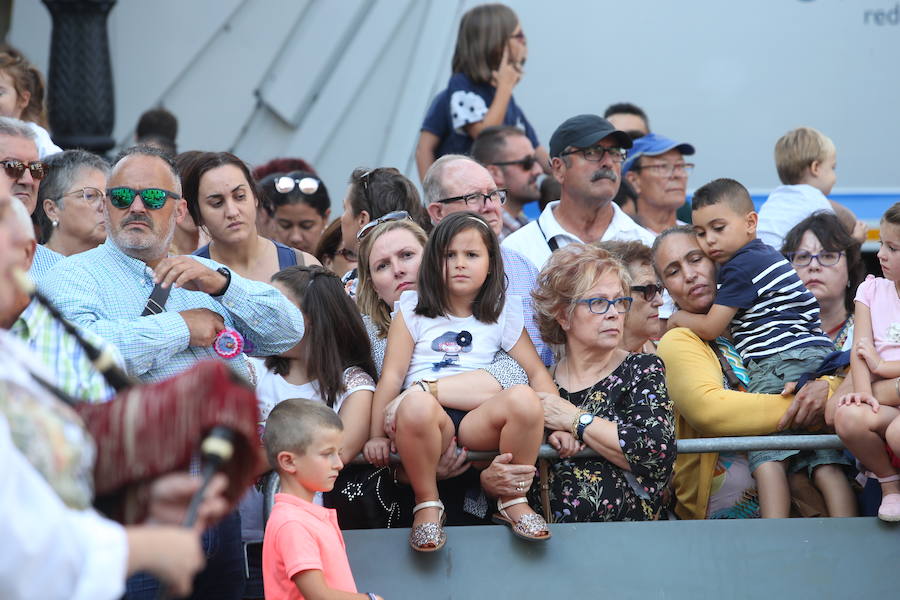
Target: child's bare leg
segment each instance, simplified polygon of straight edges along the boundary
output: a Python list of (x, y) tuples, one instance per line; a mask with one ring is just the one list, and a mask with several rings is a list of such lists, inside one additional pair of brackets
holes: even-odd
[[(442, 451), (446, 448), (454, 434), (453, 424), (449, 417), (434, 397), (424, 392), (415, 392), (407, 395), (397, 409), (395, 444), (415, 495), (416, 503), (433, 500), (439, 500), (436, 478), (436, 468)], [(440, 510), (436, 508), (427, 508), (417, 512), (414, 516), (414, 525), (426, 522), (438, 522)]]
[(761, 464), (754, 470), (753, 476), (756, 481), (760, 508), (761, 518), (788, 518), (790, 510), (790, 492), (785, 469), (786, 465), (784, 461), (770, 461)]
[[(835, 429), (844, 444), (862, 464), (879, 478), (889, 477), (897, 472), (891, 463), (885, 448), (885, 442), (888, 430), (900, 414), (900, 410), (894, 407), (881, 405), (877, 413), (872, 411), (872, 407), (865, 404), (858, 406), (852, 404), (838, 407), (835, 416)], [(882, 494), (900, 493), (900, 481), (882, 482)]]
[(842, 469), (839, 465), (829, 464), (824, 464), (816, 467), (813, 471), (813, 481), (825, 500), (828, 511), (829, 517), (854, 517), (858, 515), (856, 498)]
[[(481, 404), (478, 408), (468, 413), (460, 425), (459, 436), (460, 443), (473, 450), (494, 450), (499, 449), (501, 453), (512, 453), (512, 463), (533, 465), (536, 461), (543, 434), (543, 409), (536, 394), (529, 386), (519, 385), (507, 389)], [(506, 509), (512, 519), (517, 520), (522, 514), (534, 512), (526, 503), (514, 505)], [(522, 493), (501, 498), (503, 502), (525, 495), (532, 483), (531, 478), (524, 482)]]

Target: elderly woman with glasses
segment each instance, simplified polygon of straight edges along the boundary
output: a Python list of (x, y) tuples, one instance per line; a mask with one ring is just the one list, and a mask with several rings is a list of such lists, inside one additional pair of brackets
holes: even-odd
[(658, 279), (652, 265), (652, 253), (650, 248), (639, 241), (611, 241), (597, 243), (597, 246), (608, 251), (626, 266), (631, 282), (629, 294), (632, 298), (632, 305), (625, 318), (624, 330), (622, 338), (622, 347), (630, 352), (656, 353), (656, 342), (662, 334), (658, 310), (663, 304), (662, 293), (664, 289)]
[[(551, 465), (540, 488), (545, 515), (555, 522), (657, 520), (663, 508), (664, 491), (672, 473), (676, 449), (672, 409), (667, 392), (662, 361), (654, 355), (631, 353), (621, 346), (626, 317), (633, 302), (630, 292), (630, 278), (624, 266), (607, 251), (592, 245), (574, 243), (555, 251), (540, 275), (534, 297), (536, 316), (544, 340), (562, 346), (562, 355), (552, 373), (560, 395), (544, 397), (545, 427), (552, 431), (549, 442), (559, 449), (561, 461)], [(571, 458), (585, 446), (599, 453), (599, 457)]]
[(853, 315), (855, 291), (866, 275), (859, 244), (848, 232), (834, 213), (816, 212), (793, 227), (785, 237), (782, 252), (788, 257), (803, 283), (816, 298), (819, 304), (822, 329), (834, 342), (837, 350), (850, 350), (853, 338)]
[(40, 241), (49, 249), (66, 256), (92, 249), (106, 240), (106, 229), (103, 209), (109, 164), (98, 156), (82, 150), (68, 150), (48, 157), (45, 162), (48, 166), (47, 174), (41, 181), (36, 212), (37, 223), (40, 228)]

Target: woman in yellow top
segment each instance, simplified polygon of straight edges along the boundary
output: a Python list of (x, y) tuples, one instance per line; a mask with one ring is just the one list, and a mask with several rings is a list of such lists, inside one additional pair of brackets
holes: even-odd
[[(752, 394), (740, 391), (740, 362), (723, 370), (723, 348), (705, 342), (687, 328), (676, 328), (667, 332), (659, 342), (658, 353), (666, 365), (668, 390), (676, 411), (676, 432), (679, 439), (725, 436), (762, 435), (778, 430), (816, 427), (830, 419), (834, 406), (826, 400), (840, 380), (809, 382), (798, 395)], [(740, 453), (678, 454), (675, 469), (676, 515), (685, 519), (756, 517), (755, 486), (744, 455)], [(713, 303), (716, 292), (715, 264), (701, 250), (690, 226), (678, 226), (663, 232), (653, 246), (654, 266), (662, 282), (678, 306), (695, 313), (706, 313)]]

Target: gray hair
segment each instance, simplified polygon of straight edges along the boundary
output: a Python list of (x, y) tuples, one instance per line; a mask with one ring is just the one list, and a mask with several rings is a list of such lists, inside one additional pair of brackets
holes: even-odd
[(23, 202), (19, 201), (17, 197), (10, 200), (10, 206), (14, 215), (17, 226), (20, 232), (25, 235), (28, 240), (35, 240), (35, 234), (31, 218)]
[(12, 137), (19, 137), (28, 139), (32, 141), (36, 141), (36, 134), (26, 123), (18, 119), (10, 117), (0, 117), (0, 135), (4, 135)]
[(85, 168), (99, 171), (108, 177), (110, 170), (109, 163), (102, 157), (80, 149), (76, 149), (50, 155), (45, 160), (49, 167), (47, 174), (41, 181), (38, 193), (38, 200), (34, 215), (35, 220), (40, 230), (40, 243), (46, 243), (52, 232), (52, 225), (43, 207), (43, 200), (49, 199), (56, 203), (58, 207), (63, 208), (63, 195), (70, 191), (75, 180)]
[(443, 171), (449, 163), (461, 160), (469, 161), (477, 165), (480, 164), (472, 158), (468, 156), (457, 154), (448, 154), (440, 157), (431, 165), (427, 171), (423, 180), (423, 186), (425, 205), (429, 205), (445, 197), (446, 193), (443, 186)]
[(91, 169), (98, 170), (108, 177), (110, 169), (109, 163), (101, 157), (84, 150), (76, 149), (66, 151), (48, 156), (45, 161), (49, 167), (47, 175), (41, 180), (38, 195), (39, 199), (52, 199), (60, 206), (62, 206), (62, 196), (67, 192), (82, 169)]

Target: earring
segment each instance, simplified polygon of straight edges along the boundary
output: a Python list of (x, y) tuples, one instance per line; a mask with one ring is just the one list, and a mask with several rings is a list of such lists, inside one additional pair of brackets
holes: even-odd
[(59, 223), (58, 220), (52, 220), (52, 225), (54, 228), (58, 227)]

